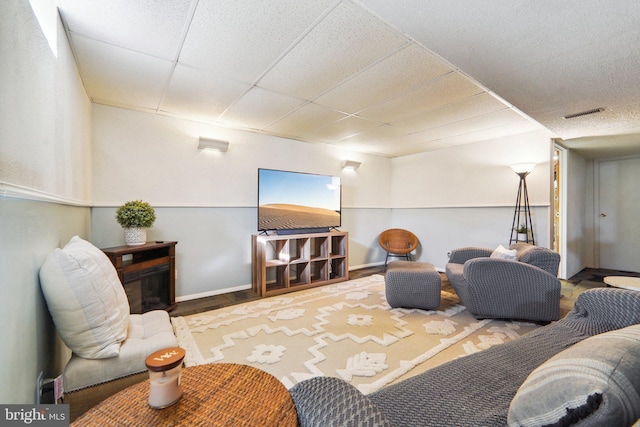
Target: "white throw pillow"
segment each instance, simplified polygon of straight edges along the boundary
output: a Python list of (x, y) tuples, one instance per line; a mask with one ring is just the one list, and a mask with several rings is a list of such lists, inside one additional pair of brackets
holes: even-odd
[(125, 292), (113, 265), (105, 254), (93, 245), (75, 235), (63, 249), (57, 248), (48, 255), (40, 271), (40, 282), (48, 307), (60, 336), (68, 347), (79, 356), (91, 359), (98, 359), (118, 356), (120, 348), (120, 343), (126, 339), (129, 322), (129, 305)]
[(517, 254), (517, 250), (513, 249), (514, 250), (510, 250), (505, 248), (501, 245), (499, 245), (493, 252), (490, 257), (493, 258), (497, 258), (511, 260), (518, 260)]

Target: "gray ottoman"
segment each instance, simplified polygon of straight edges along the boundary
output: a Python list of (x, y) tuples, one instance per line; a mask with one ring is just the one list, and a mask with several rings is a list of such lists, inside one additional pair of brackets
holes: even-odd
[(388, 304), (392, 307), (398, 307), (428, 309), (434, 309), (438, 308), (440, 304), (441, 286), (441, 279), (440, 275), (432, 264), (421, 262), (399, 261), (395, 261), (388, 264), (385, 279), (385, 291)]

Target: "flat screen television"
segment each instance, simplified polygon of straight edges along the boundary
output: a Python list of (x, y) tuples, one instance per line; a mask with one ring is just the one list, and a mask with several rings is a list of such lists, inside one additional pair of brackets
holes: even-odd
[(340, 177), (334, 176), (260, 168), (258, 172), (258, 231), (276, 231), (280, 234), (300, 233), (326, 231), (341, 225), (341, 192)]

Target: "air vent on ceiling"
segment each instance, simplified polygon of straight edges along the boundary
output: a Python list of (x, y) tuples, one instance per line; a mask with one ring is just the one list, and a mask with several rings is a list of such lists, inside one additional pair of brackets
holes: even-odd
[(593, 109), (577, 113), (567, 115), (563, 116), (563, 119), (570, 119), (584, 116), (599, 113), (605, 110), (603, 109), (605, 108), (597, 108)]

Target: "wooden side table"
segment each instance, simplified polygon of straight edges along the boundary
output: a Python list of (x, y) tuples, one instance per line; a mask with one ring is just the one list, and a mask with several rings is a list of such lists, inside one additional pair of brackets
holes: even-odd
[(149, 380), (133, 385), (106, 399), (75, 420), (71, 425), (76, 426), (191, 426), (280, 426), (298, 426), (297, 413), (291, 397), (285, 386), (272, 375), (247, 365), (219, 363), (190, 367), (182, 370), (181, 383), (183, 391), (182, 397), (175, 405), (162, 409), (153, 409), (147, 404), (149, 393)]

